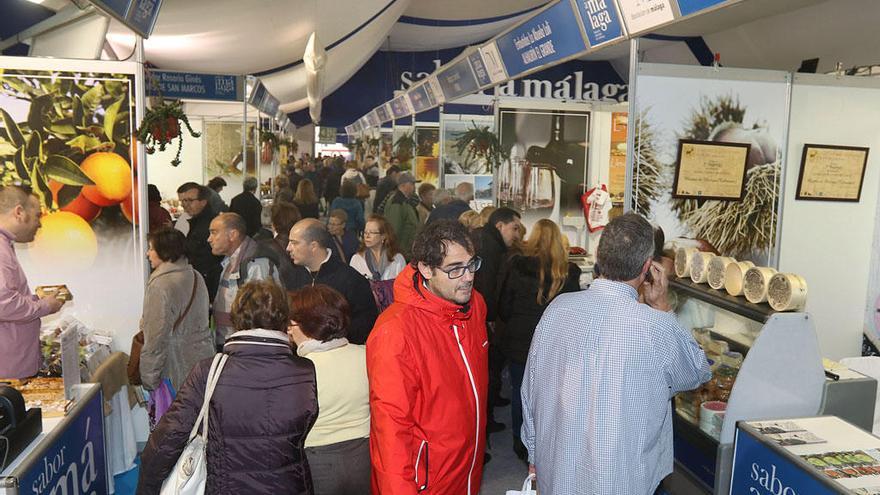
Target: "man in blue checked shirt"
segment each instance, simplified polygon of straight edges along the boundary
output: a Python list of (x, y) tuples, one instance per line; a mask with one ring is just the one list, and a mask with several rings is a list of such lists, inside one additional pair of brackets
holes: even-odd
[[(694, 389), (711, 378), (706, 357), (687, 329), (680, 327), (667, 302), (667, 278), (662, 267), (651, 260), (654, 250), (653, 229), (645, 219), (635, 214), (625, 214), (611, 221), (604, 230), (597, 250), (597, 262), (602, 268), (601, 277), (587, 290), (558, 296), (546, 310), (536, 330), (529, 353), (522, 390), (524, 424), (521, 433), (541, 495), (651, 495), (673, 468), (672, 419), (671, 399), (677, 392)], [(639, 303), (638, 289), (642, 286), (645, 303)]]

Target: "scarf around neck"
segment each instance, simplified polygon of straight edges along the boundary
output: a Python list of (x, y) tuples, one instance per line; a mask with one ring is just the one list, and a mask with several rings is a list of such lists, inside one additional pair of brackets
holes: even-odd
[(375, 259), (372, 250), (367, 247), (364, 251), (364, 256), (367, 266), (370, 271), (372, 276), (372, 280), (377, 281), (381, 281), (385, 270), (389, 263), (383, 247), (378, 260)]
[(320, 340), (311, 339), (304, 341), (297, 346), (297, 353), (300, 357), (304, 357), (313, 352), (324, 352), (338, 348), (343, 347), (349, 343), (348, 339), (344, 338), (337, 338), (326, 342), (318, 341)]

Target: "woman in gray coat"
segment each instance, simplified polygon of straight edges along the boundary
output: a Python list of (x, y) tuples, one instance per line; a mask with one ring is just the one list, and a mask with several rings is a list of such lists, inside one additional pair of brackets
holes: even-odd
[(189, 265), (184, 255), (184, 235), (169, 226), (148, 235), (149, 248), (147, 256), (153, 269), (145, 292), (140, 329), (145, 334), (139, 367), (144, 389), (156, 390), (167, 377), (175, 390), (179, 389), (195, 364), (215, 353), (208, 324), (209, 305), (207, 288), (202, 276)]

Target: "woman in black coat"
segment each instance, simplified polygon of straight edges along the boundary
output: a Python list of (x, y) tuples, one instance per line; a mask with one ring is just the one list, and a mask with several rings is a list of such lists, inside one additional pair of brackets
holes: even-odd
[[(313, 494), (313, 486), (305, 455), (304, 442), (318, 414), (315, 368), (311, 361), (296, 355), (290, 345), (286, 332), (289, 320), (287, 298), (282, 289), (272, 282), (249, 282), (241, 287), (232, 307), (232, 320), (236, 332), (226, 341), (224, 352), (229, 355), (210, 403), (207, 445), (206, 494), (282, 493)], [(151, 435), (142, 456), (137, 494), (157, 494), (183, 451), (204, 399), (207, 377), (212, 360), (208, 359), (197, 364), (184, 383), (172, 405)]]
[(499, 342), (501, 351), (507, 359), (510, 373), (512, 430), (514, 437), (514, 451), (524, 460), (527, 455), (526, 450), (519, 437), (522, 424), (522, 405), (520, 392), (527, 358), (533, 335), (544, 311), (553, 299), (561, 293), (578, 291), (581, 271), (577, 266), (569, 262), (567, 252), (559, 227), (552, 220), (542, 219), (537, 222), (523, 248), (523, 254), (511, 258), (507, 274), (501, 288), (497, 309), (497, 315), (505, 325)]

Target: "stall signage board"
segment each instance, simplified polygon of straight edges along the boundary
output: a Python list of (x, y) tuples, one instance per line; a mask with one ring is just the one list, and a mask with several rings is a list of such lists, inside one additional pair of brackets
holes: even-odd
[(426, 89), (431, 96), (435, 99), (437, 106), (445, 102), (444, 94), (441, 87), (439, 81), (436, 76), (432, 75), (426, 79)]
[(241, 102), (244, 94), (244, 77), (232, 75), (220, 75), (152, 70), (147, 72), (147, 96), (160, 96), (173, 99), (191, 99)]
[(613, 0), (574, 0), (577, 5), (577, 9), (583, 21), (590, 47), (593, 48), (621, 38), (625, 35), (617, 8)]
[(403, 118), (408, 116), (412, 114), (412, 110), (409, 108), (409, 104), (407, 102), (407, 95), (400, 95), (392, 100), (390, 103), (393, 117), (396, 118)]
[(422, 112), (430, 109), (436, 106), (436, 102), (429, 95), (427, 89), (428, 87), (425, 83), (410, 90), (407, 94), (408, 97), (413, 110), (416, 113)]
[(379, 120), (383, 123), (391, 120), (390, 112), (385, 104), (383, 104), (376, 108), (375, 111), (379, 118)]
[(479, 85), (467, 58), (462, 58), (448, 67), (441, 70), (437, 76), (444, 95), (447, 101), (477, 92), (479, 89)]
[(491, 86), (492, 82), (485, 64), (482, 57), (480, 50), (476, 50), (466, 56), (476, 77), (478, 83), (480, 87), (486, 87)]
[(563, 0), (542, 11), (499, 37), (496, 41), (507, 73), (511, 78), (586, 51), (587, 46), (571, 2)]
[(648, 30), (661, 24), (674, 20), (675, 14), (670, 1), (672, 0), (618, 0), (621, 11), (627, 30), (630, 35)]
[[(754, 436), (751, 432), (743, 430), (738, 427), (736, 431), (732, 478), (730, 490), (731, 495), (747, 494), (766, 495), (791, 494), (830, 495), (839, 493), (818, 480), (809, 470), (814, 468), (802, 466), (778, 452)], [(821, 470), (815, 472), (821, 474)]]
[(686, 16), (709, 8), (719, 4), (725, 3), (728, 0), (677, 0), (679, 7), (682, 16)]
[(501, 55), (496, 42), (492, 41), (479, 49), (488, 73), (492, 83), (500, 83), (508, 79), (508, 77), (502, 61)]
[(91, 0), (89, 1), (121, 22), (126, 26), (144, 38), (149, 38), (155, 24), (163, 0)]
[(375, 109), (369, 113), (366, 116), (368, 122), (371, 127), (378, 127), (382, 124)]
[(30, 469), (19, 477), (20, 492), (36, 495), (47, 494), (88, 494), (103, 495), (109, 493), (107, 483), (108, 477), (105, 452), (102, 393), (94, 393), (75, 418), (66, 418), (69, 422), (67, 427), (30, 465)]
[(337, 141), (337, 130), (335, 127), (331, 127), (319, 126), (318, 139), (320, 144), (335, 144)]

